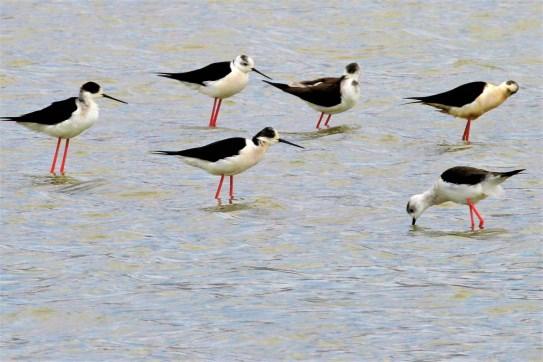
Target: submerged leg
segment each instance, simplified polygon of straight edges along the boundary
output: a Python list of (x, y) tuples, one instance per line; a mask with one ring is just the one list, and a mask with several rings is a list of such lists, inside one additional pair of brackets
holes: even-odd
[(469, 119), (468, 118), (466, 125), (462, 138), (462, 140), (468, 142), (469, 144), (470, 130), (471, 124), (471, 120)]
[(328, 127), (328, 124), (330, 120), (332, 115), (330, 114), (329, 114), (324, 124), (324, 126)]
[(56, 148), (52, 162), (50, 170), (50, 173), (54, 175), (55, 173), (56, 164), (58, 156), (59, 148), (60, 148), (61, 138), (58, 138)]
[(477, 217), (478, 217), (479, 221), (479, 226), (482, 230), (484, 227), (484, 220), (482, 216), (475, 206), (474, 204), (473, 206), (473, 210)]
[(220, 200), (220, 195), (222, 187), (222, 186), (224, 179), (224, 175), (221, 175), (221, 178), (215, 195), (215, 199)]
[(234, 197), (234, 192), (233, 194), (234, 186), (233, 175), (230, 176), (230, 181), (229, 196), (229, 200), (232, 201)]
[(66, 140), (63, 157), (60, 169), (60, 172), (63, 176), (64, 174), (65, 164), (68, 152), (69, 144), (70, 139), (66, 139)]
[(210, 118), (209, 122), (209, 126), (207, 127), (213, 127), (213, 121), (216, 109), (216, 105), (217, 105), (218, 98), (214, 98), (214, 102), (213, 107)]
[(317, 129), (320, 129), (320, 124), (324, 115), (324, 113), (321, 113), (321, 114), (316, 126)]
[(220, 108), (222, 103), (222, 99), (218, 98), (218, 101), (217, 106), (213, 120), (213, 124), (212, 127), (216, 127), (217, 125), (217, 120)]
[[(484, 220), (482, 216), (478, 210), (477, 210), (476, 206), (472, 203), (470, 199), (468, 198), (467, 200), (468, 204), (475, 214), (479, 220), (479, 226), (482, 230), (484, 227)], [(474, 225), (473, 220), (472, 221), (472, 228)], [(473, 215), (472, 218), (473, 219)]]
[(472, 204), (468, 204), (469, 209), (470, 213), (471, 229), (473, 230), (475, 225), (474, 222), (473, 209), (471, 205)]

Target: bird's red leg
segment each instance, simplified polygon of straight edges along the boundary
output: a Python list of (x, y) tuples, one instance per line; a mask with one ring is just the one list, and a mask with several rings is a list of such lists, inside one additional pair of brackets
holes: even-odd
[(219, 97), (217, 106), (213, 120), (213, 126), (211, 127), (216, 127), (217, 125), (217, 120), (220, 108), (222, 103), (222, 99), (220, 98)]
[(55, 173), (56, 164), (58, 156), (59, 148), (60, 148), (61, 138), (58, 138), (56, 148), (52, 162), (50, 170), (50, 173), (54, 175)]
[(232, 201), (234, 197), (234, 186), (233, 175), (231, 175), (230, 178), (230, 183), (229, 196), (229, 200)]
[(67, 154), (68, 153), (69, 143), (70, 139), (66, 139), (66, 140), (63, 157), (60, 169), (60, 173), (63, 175), (64, 175), (64, 171)]
[(484, 228), (484, 220), (482, 216), (479, 212), (475, 206), (474, 204), (473, 206), (473, 210), (477, 216), (479, 220), (479, 228), (482, 229)]
[(468, 142), (469, 144), (470, 128), (471, 124), (471, 120), (469, 119), (468, 118), (466, 125), (462, 138), (462, 140)]
[(214, 102), (213, 107), (210, 118), (209, 122), (209, 126), (207, 127), (213, 127), (213, 121), (215, 113), (217, 101), (218, 101), (218, 98), (214, 98)]
[(224, 179), (224, 175), (221, 175), (221, 178), (215, 195), (215, 199), (220, 200), (220, 195), (222, 187), (222, 186)]
[(316, 126), (317, 129), (320, 129), (320, 124), (324, 115), (325, 114), (321, 112), (321, 113), (320, 117)]
[(324, 126), (329, 127), (328, 124), (330, 120), (332, 115), (330, 114), (329, 114), (324, 124)]
[(473, 210), (472, 205), (470, 199), (467, 199), (469, 209), (470, 213), (471, 227), (472, 231), (474, 228), (474, 221)]
[[(479, 226), (482, 230), (484, 227), (484, 220), (482, 216), (478, 210), (477, 210), (476, 206), (472, 203), (470, 199), (468, 197), (467, 201), (470, 208), (476, 215), (479, 220)], [(473, 216), (472, 217), (472, 228), (474, 227)]]

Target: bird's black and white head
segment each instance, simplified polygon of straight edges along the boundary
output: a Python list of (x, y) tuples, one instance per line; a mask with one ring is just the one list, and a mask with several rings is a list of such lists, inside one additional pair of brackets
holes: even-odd
[(427, 208), (431, 206), (425, 194), (418, 194), (411, 197), (408, 202), (406, 207), (406, 211), (412, 219), (412, 225), (415, 225), (416, 221), (420, 216)]
[(255, 68), (255, 64), (253, 59), (250, 57), (246, 55), (239, 55), (234, 59), (233, 63), (235, 68), (244, 73), (248, 73), (252, 71), (254, 71), (259, 74), (269, 79), (272, 79)]
[(509, 96), (514, 94), (518, 92), (519, 88), (519, 86), (516, 82), (512, 80), (508, 80), (508, 81), (502, 83), (502, 86), (505, 88), (508, 95)]
[(83, 100), (90, 99), (94, 99), (99, 97), (103, 97), (111, 99), (126, 104), (126, 102), (108, 95), (104, 93), (101, 86), (97, 83), (90, 81), (92, 82), (87, 82), (81, 86), (80, 90), (80, 94), (79, 98)]
[(360, 74), (360, 66), (356, 63), (349, 63), (345, 68), (345, 70), (344, 75), (353, 78), (359, 78)]
[(274, 128), (270, 127), (266, 127), (256, 134), (252, 139), (254, 144), (258, 146), (268, 147), (279, 142), (291, 145), (296, 147), (303, 148), (303, 147), (293, 143), (280, 138), (278, 132)]

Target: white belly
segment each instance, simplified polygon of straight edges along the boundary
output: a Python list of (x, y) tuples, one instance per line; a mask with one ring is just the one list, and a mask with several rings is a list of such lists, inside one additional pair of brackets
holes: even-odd
[(461, 107), (451, 107), (448, 111), (448, 113), (457, 117), (461, 118), (474, 120), (476, 119), (485, 113), (495, 108), (503, 103), (506, 99), (503, 93), (501, 93), (497, 87), (487, 87), (481, 95), (473, 102), (468, 104)]
[(222, 99), (230, 97), (240, 92), (245, 88), (247, 84), (249, 79), (249, 74), (238, 71), (233, 71), (228, 75), (224, 78), (218, 81), (208, 82), (205, 87), (200, 87), (198, 90), (202, 93), (214, 98), (220, 98)]
[(467, 204), (468, 197), (474, 204), (484, 199), (488, 196), (484, 191), (482, 184), (470, 185), (460, 185), (449, 183), (439, 180), (436, 186), (439, 203), (450, 201), (461, 204)]

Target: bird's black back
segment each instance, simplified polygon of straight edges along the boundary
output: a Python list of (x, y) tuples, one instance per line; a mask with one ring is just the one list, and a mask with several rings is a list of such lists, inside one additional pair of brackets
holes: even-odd
[(154, 153), (169, 155), (174, 155), (194, 158), (211, 162), (215, 162), (222, 159), (238, 155), (242, 149), (246, 146), (246, 138), (236, 137), (221, 140), (204, 146), (178, 151), (157, 151)]
[(409, 97), (406, 99), (413, 99), (423, 103), (427, 103), (438, 104), (455, 107), (461, 107), (474, 101), (483, 91), (487, 83), (480, 81), (465, 84), (446, 92), (424, 97)]
[(77, 111), (76, 97), (72, 97), (65, 100), (55, 102), (43, 109), (36, 111), (17, 117), (2, 117), (2, 120), (9, 121), (24, 122), (28, 122), (46, 125), (54, 125), (62, 122), (70, 118), (73, 112)]
[[(340, 87), (342, 78), (321, 78), (322, 82), (314, 86), (303, 87), (289, 86), (285, 84), (272, 82), (264, 80), (263, 81), (285, 92), (296, 96), (307, 102), (324, 107), (332, 107), (341, 103), (341, 94)], [(302, 82), (309, 85), (310, 81)]]
[(486, 177), (491, 173), (485, 170), (471, 167), (463, 166), (457, 166), (447, 170), (441, 174), (441, 179), (446, 182), (456, 184), (474, 185), (484, 181)]
[(213, 63), (200, 69), (182, 73), (158, 73), (158, 75), (164, 77), (174, 79), (179, 81), (197, 84), (204, 86), (204, 82), (209, 81), (216, 81), (228, 75), (231, 71), (230, 62), (226, 61), (222, 62)]

